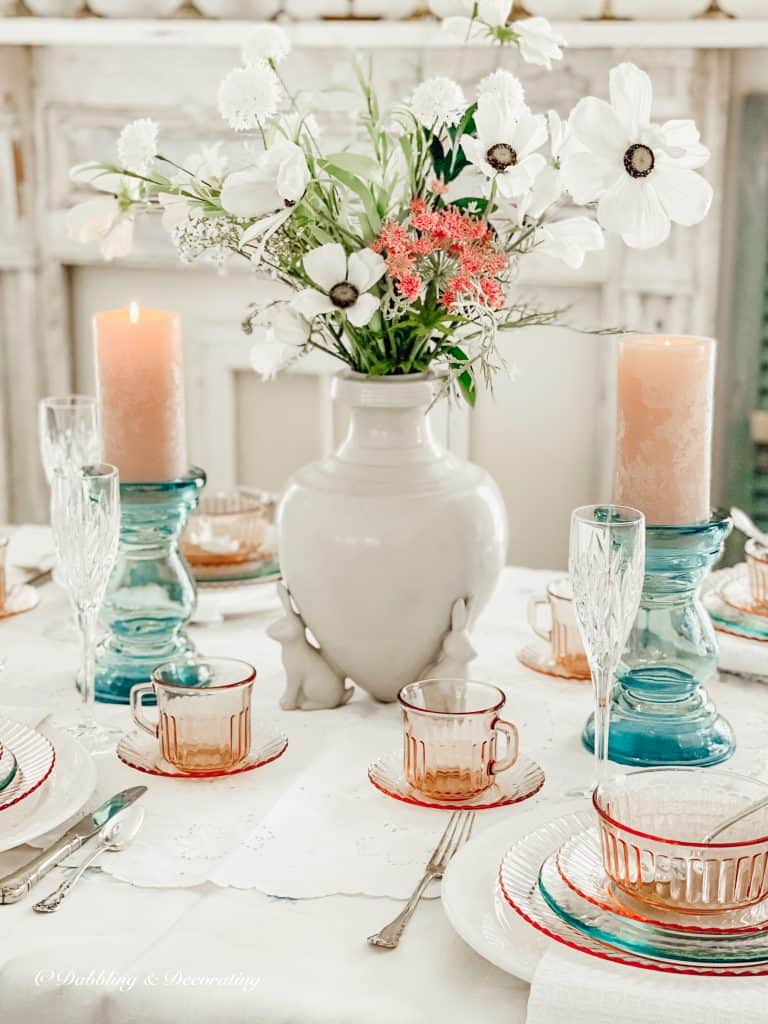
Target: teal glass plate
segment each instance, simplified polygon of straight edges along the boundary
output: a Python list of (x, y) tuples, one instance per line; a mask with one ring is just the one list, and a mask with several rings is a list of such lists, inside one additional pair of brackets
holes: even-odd
[(539, 875), (539, 889), (547, 905), (563, 921), (582, 934), (622, 950), (652, 958), (691, 964), (727, 965), (768, 964), (768, 936), (763, 932), (717, 937), (682, 932), (675, 934), (610, 913), (591, 903), (573, 891), (563, 880), (557, 868), (556, 855), (552, 855), (543, 862)]
[(18, 766), (16, 758), (10, 748), (0, 743), (0, 792), (6, 788), (16, 777)]
[(227, 566), (220, 565), (207, 567), (201, 566), (192, 567), (192, 572), (196, 582), (199, 587), (233, 584), (274, 582), (282, 577), (280, 567), (276, 559), (260, 559)]

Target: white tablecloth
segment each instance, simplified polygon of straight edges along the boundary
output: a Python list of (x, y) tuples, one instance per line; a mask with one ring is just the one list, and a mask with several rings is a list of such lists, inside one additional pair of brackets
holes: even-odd
[[(393, 899), (346, 896), (293, 900), (206, 883), (192, 888), (139, 888), (99, 873), (90, 875), (58, 914), (43, 917), (32, 912), (30, 901), (0, 909), (0, 1021), (4, 1024), (35, 1024), (39, 1021), (73, 1024), (175, 1024), (190, 1014), (199, 1023), (361, 1024), (425, 1022), (464, 1023), (468, 1014), (489, 1024), (518, 1024), (525, 1020), (528, 986), (482, 961), (451, 931), (438, 900), (424, 901), (397, 952), (370, 950), (364, 938), (396, 914), (399, 904)], [(555, 574), (508, 568), (474, 635), (480, 656), (473, 669), (477, 677), (495, 681), (509, 693), (509, 715), (520, 725), (522, 744), (544, 765), (548, 781), (538, 800), (546, 801), (590, 777), (590, 760), (579, 744), (578, 733), (592, 701), (589, 686), (537, 676), (516, 663), (515, 651), (530, 639), (524, 612), (527, 596)], [(58, 638), (67, 616), (66, 601), (54, 586), (46, 586), (39, 610), (0, 624), (0, 651), (8, 665), (0, 680), (1, 705), (45, 707), (67, 701), (77, 657), (76, 646)], [(259, 703), (274, 709), (282, 685), (278, 648), (263, 635), (269, 614), (192, 629), (193, 638), (203, 652), (245, 657), (259, 668)], [(736, 767), (756, 773), (765, 771), (768, 692), (757, 684), (732, 681), (711, 688), (717, 702), (738, 721), (743, 740)], [(300, 737), (283, 760), (281, 776), (287, 784), (308, 767), (323, 741), (310, 716), (282, 719)], [(30, 857), (30, 849), (0, 855), (0, 874)], [(516, 812), (515, 807), (478, 815), (478, 829)], [(370, 714), (387, 722), (394, 709), (370, 704)], [(115, 712), (128, 723), (127, 708)]]

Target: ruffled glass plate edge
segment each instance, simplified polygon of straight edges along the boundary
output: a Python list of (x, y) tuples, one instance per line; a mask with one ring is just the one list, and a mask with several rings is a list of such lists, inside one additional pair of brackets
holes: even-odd
[[(516, 914), (539, 933), (560, 944), (594, 958), (626, 966), (668, 974), (719, 977), (752, 977), (768, 975), (768, 963), (723, 967), (672, 962), (626, 952), (594, 939), (589, 939), (561, 920), (547, 905), (538, 888), (538, 875), (543, 862), (573, 832), (573, 815), (551, 820), (514, 843), (503, 856), (498, 871), (498, 885), (507, 904)], [(537, 851), (530, 851), (522, 875), (510, 876), (510, 858), (521, 854), (521, 849), (532, 843), (538, 843)], [(511, 891), (511, 884), (514, 879), (517, 890), (522, 883), (522, 891)], [(544, 831), (551, 833), (542, 843)]]

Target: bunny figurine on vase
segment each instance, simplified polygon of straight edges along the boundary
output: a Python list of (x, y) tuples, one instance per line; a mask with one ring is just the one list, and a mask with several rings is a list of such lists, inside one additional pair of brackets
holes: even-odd
[(283, 583), (277, 582), (277, 589), (285, 614), (268, 627), (266, 634), (282, 645), (282, 660), (286, 675), (286, 688), (280, 703), (283, 710), (319, 710), (336, 708), (348, 702), (354, 691), (352, 687), (346, 687), (345, 678), (325, 661), (319, 649), (313, 646), (307, 638), (305, 624), (300, 614), (294, 608), (290, 593)]
[(451, 627), (442, 640), (442, 648), (438, 659), (423, 670), (420, 678), (425, 679), (468, 680), (468, 664), (477, 656), (477, 652), (472, 645), (469, 637), (468, 626), (470, 614), (470, 601), (460, 598), (454, 602), (451, 612)]

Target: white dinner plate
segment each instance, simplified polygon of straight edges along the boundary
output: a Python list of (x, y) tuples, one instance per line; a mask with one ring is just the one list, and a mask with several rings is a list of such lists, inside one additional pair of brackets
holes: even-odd
[(451, 925), (461, 938), (478, 954), (500, 969), (527, 982), (531, 982), (537, 964), (549, 944), (557, 945), (529, 925), (509, 907), (498, 889), (497, 881), (502, 857), (512, 843), (548, 821), (568, 813), (589, 811), (588, 801), (583, 799), (540, 804), (528, 810), (510, 811), (509, 819), (476, 835), (451, 861), (442, 881), (441, 896), (446, 915)]
[(17, 808), (11, 808), (3, 813), (0, 835), (0, 853), (22, 844), (29, 843), (66, 824), (83, 809), (95, 789), (97, 773), (95, 764), (90, 756), (79, 743), (67, 734), (45, 726), (39, 730), (50, 739), (56, 749), (56, 761), (51, 775), (40, 789), (39, 794), (34, 794)]

